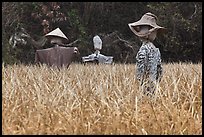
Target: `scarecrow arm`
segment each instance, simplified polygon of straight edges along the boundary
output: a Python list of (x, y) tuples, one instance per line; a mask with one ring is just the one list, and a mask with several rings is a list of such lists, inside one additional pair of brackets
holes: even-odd
[(158, 58), (157, 71), (156, 80), (160, 82), (162, 77), (163, 69), (161, 63), (161, 55), (159, 49), (158, 51)]
[(147, 59), (147, 54), (145, 46), (142, 46), (138, 52), (136, 56), (136, 77), (138, 80), (142, 80), (142, 76), (143, 78), (145, 71), (146, 66), (147, 68), (147, 61), (148, 57)]
[(71, 46), (79, 41), (82, 41), (79, 39), (76, 40), (70, 43), (65, 45), (66, 46)]

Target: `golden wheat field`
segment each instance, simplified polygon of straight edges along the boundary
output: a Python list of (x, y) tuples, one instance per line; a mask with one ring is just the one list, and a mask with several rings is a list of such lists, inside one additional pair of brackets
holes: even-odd
[(135, 64), (118, 64), (108, 65), (82, 64), (72, 63), (68, 69), (64, 68), (60, 69), (48, 67), (45, 65), (7, 65), (2, 64), (2, 131), (4, 135), (11, 134), (32, 134), (36, 135), (47, 134), (78, 134), (100, 134), (104, 135), (111, 134), (121, 135), (125, 134), (127, 135), (158, 134), (169, 134), (173, 135), (178, 134), (202, 134), (202, 64), (182, 63), (175, 63), (163, 64), (164, 74), (161, 82), (157, 89), (156, 95), (152, 98), (147, 97), (142, 95), (140, 90), (138, 81), (135, 78)]

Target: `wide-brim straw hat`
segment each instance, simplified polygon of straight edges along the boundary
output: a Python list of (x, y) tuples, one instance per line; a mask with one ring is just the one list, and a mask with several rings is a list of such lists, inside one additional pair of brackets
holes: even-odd
[(50, 38), (54, 37), (58, 37), (63, 38), (64, 41), (67, 42), (68, 42), (68, 39), (62, 31), (58, 28), (56, 28), (56, 29), (52, 31), (45, 35), (45, 37), (50, 37)]
[[(138, 36), (141, 37), (148, 35), (152, 32), (156, 30), (158, 31), (158, 33), (164, 32), (166, 29), (167, 28), (162, 27), (158, 25), (157, 26), (156, 20), (157, 22), (157, 16), (149, 12), (145, 14), (144, 14), (140, 20), (136, 22), (132, 23), (129, 23), (128, 25), (133, 33)], [(141, 26), (143, 25), (147, 25), (152, 27), (153, 28), (149, 29), (149, 31), (145, 33), (142, 31), (137, 31), (136, 27)]]

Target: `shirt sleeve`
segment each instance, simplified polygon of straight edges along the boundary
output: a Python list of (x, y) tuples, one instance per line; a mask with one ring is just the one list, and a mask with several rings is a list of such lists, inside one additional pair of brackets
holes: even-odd
[(157, 60), (158, 58), (157, 67), (157, 75), (156, 80), (159, 81), (161, 80), (163, 69), (161, 63), (161, 55), (159, 49), (158, 50), (158, 55)]
[(136, 56), (136, 77), (138, 80), (142, 80), (141, 79), (144, 74), (147, 63), (147, 50), (145, 46), (142, 46), (139, 50)]

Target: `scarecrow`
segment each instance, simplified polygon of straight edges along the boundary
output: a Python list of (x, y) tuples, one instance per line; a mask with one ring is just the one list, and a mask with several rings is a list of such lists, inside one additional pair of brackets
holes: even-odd
[(67, 67), (67, 69), (73, 60), (73, 58), (78, 52), (78, 48), (76, 47), (63, 47), (67, 45), (68, 39), (64, 34), (58, 27), (57, 29), (56, 29), (45, 35), (45, 36), (50, 42), (53, 46), (54, 47), (38, 50), (36, 51), (35, 58), (35, 62), (38, 63), (44, 63), (48, 65), (49, 66), (56, 66), (59, 68), (63, 66)]
[(88, 56), (82, 57), (82, 61), (85, 63), (86, 62), (94, 62), (98, 63), (111, 64), (113, 61), (113, 57), (111, 56), (106, 56), (102, 54), (100, 54), (100, 50), (102, 49), (102, 41), (98, 35), (95, 35), (93, 38), (93, 42), (95, 51), (94, 53)]
[(128, 24), (131, 30), (135, 35), (139, 37), (142, 42), (142, 45), (139, 50), (136, 56), (136, 77), (139, 81), (141, 86), (142, 86), (142, 92), (148, 95), (152, 95), (155, 93), (156, 85), (156, 84), (160, 82), (162, 76), (162, 72), (161, 57), (160, 50), (157, 48), (155, 46), (152, 42), (154, 41), (158, 33), (159, 34), (166, 29), (156, 24), (157, 18), (157, 16), (153, 14), (148, 12), (149, 13), (144, 14), (140, 20), (136, 22)]

